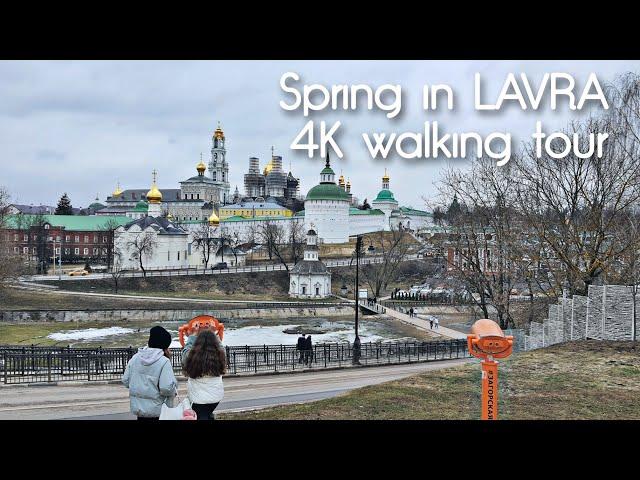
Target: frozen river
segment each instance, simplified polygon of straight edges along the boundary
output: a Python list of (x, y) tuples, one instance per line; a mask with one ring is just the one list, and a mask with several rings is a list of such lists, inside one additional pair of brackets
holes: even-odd
[[(274, 344), (296, 344), (300, 331), (311, 334), (314, 343), (353, 342), (355, 335), (353, 322), (342, 319), (313, 318), (269, 319), (237, 319), (226, 321), (223, 343), (228, 346)], [(163, 326), (171, 333), (173, 338), (172, 347), (179, 347), (178, 328), (183, 322), (129, 322), (125, 324), (83, 328), (66, 328), (49, 334), (48, 338), (62, 345), (81, 346), (138, 346), (146, 344), (150, 327), (159, 324)], [(390, 340), (412, 339), (395, 331), (388, 321), (376, 319), (367, 319), (360, 322), (360, 337), (362, 342), (370, 342)], [(297, 333), (285, 333), (292, 330)]]

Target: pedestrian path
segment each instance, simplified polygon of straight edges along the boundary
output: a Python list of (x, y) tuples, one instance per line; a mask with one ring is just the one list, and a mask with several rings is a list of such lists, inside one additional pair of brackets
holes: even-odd
[(468, 337), (465, 333), (442, 326), (438, 326), (437, 328), (431, 328), (430, 323), (428, 320), (417, 317), (412, 317), (408, 315), (392, 309), (388, 307), (385, 307), (385, 314), (386, 314), (404, 323), (410, 324), (418, 328), (429, 331), (429, 332), (445, 338), (458, 339), (465, 339)]

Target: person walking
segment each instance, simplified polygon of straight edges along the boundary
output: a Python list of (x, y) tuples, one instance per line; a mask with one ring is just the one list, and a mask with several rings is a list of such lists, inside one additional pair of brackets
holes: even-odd
[(299, 364), (303, 363), (305, 355), (306, 343), (306, 339), (304, 333), (301, 333), (297, 341), (296, 349), (299, 353), (299, 358), (298, 362)]
[(217, 334), (209, 329), (204, 329), (195, 334), (190, 335), (188, 340), (183, 349), (183, 373), (188, 378), (187, 385), (187, 395), (191, 404), (191, 408), (196, 412), (197, 420), (215, 420), (213, 412), (224, 397), (224, 389), (222, 377), (226, 372), (227, 364), (225, 350)]
[(177, 383), (171, 363), (171, 353), (169, 349), (171, 342), (171, 334), (161, 326), (155, 326), (151, 329), (147, 347), (142, 347), (128, 362), (121, 382), (129, 389), (130, 403), (130, 411), (140, 420), (159, 420), (162, 405), (173, 406), (173, 402), (177, 394)]
[(430, 323), (430, 328), (433, 329), (434, 325), (433, 317), (432, 317), (429, 319)]
[(414, 315), (414, 310), (412, 306), (410, 309), (410, 317), (413, 317)]
[(307, 337), (305, 341), (305, 365), (311, 365), (313, 358), (313, 346), (312, 342), (311, 335), (307, 335)]
[(435, 318), (434, 320), (435, 328), (438, 329), (439, 329), (439, 322), (438, 318)]

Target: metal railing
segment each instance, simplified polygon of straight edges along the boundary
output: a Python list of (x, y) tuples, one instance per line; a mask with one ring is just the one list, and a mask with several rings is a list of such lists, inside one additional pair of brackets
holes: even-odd
[[(33, 383), (49, 383), (65, 381), (92, 381), (119, 380), (132, 356), (138, 351), (134, 348), (97, 348), (93, 349), (33, 346), (29, 347), (0, 346), (0, 375), (4, 384)], [(347, 342), (318, 344), (307, 351), (298, 351), (295, 345), (226, 346), (227, 364), (227, 375), (247, 375), (263, 373), (291, 372), (312, 369), (321, 369), (351, 366), (353, 361), (353, 345)], [(423, 342), (374, 342), (361, 344), (360, 365), (377, 365), (421, 362), (469, 357), (465, 340), (448, 340)], [(171, 349), (171, 362), (176, 375), (181, 373), (181, 349)]]

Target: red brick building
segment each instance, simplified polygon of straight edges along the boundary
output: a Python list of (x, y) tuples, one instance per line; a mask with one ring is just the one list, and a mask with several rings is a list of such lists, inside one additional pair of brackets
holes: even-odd
[(6, 219), (6, 224), (0, 233), (4, 238), (2, 244), (9, 254), (13, 253), (22, 257), (28, 263), (49, 263), (62, 261), (62, 263), (83, 263), (87, 261), (105, 264), (110, 263), (110, 257), (113, 253), (113, 231), (116, 227), (131, 222), (131, 218), (124, 216), (111, 216), (107, 217), (93, 216), (39, 215), (9, 215)]

